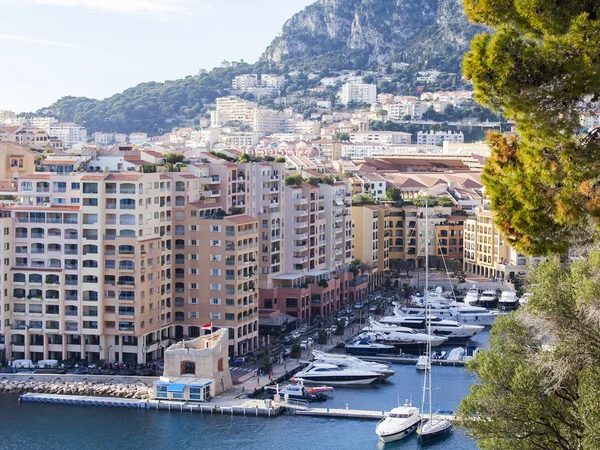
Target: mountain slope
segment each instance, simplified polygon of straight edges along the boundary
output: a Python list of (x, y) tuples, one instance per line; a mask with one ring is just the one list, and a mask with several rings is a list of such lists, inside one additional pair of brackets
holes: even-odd
[(291, 18), (284, 26), (282, 32), (267, 49), (261, 59), (293, 68), (307, 70), (352, 68), (363, 69), (374, 63), (405, 62), (416, 68), (433, 68), (446, 71), (459, 72), (461, 59), (473, 36), (483, 28), (469, 24), (464, 14), (461, 0), (319, 0)]

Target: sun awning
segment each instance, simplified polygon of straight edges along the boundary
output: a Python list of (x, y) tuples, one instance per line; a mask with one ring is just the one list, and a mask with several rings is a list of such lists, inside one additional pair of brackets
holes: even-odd
[(167, 392), (183, 393), (186, 385), (184, 384), (170, 384), (167, 390)]
[(204, 383), (199, 383), (189, 384), (190, 387), (202, 387), (207, 386), (213, 384), (211, 383), (213, 382), (209, 381)]
[(345, 203), (341, 200), (337, 199), (335, 201), (336, 205), (341, 206), (345, 205), (343, 204)]

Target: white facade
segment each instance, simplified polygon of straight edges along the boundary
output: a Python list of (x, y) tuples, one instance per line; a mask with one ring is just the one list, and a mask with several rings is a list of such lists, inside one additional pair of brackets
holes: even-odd
[(345, 105), (351, 102), (360, 103), (372, 104), (376, 103), (377, 97), (377, 86), (374, 84), (347, 83), (343, 85), (339, 95), (340, 97), (340, 102)]
[(426, 145), (442, 145), (443, 142), (460, 143), (464, 143), (464, 134), (461, 132), (446, 131), (442, 131), (432, 132), (433, 131), (425, 132), (419, 131), (417, 134), (417, 144)]
[(138, 132), (134, 133), (131, 133), (129, 137), (129, 141), (131, 144), (140, 145), (145, 143), (148, 142), (148, 137), (146, 133)]
[(261, 84), (266, 87), (274, 88), (278, 90), (283, 88), (285, 84), (285, 76), (281, 75), (265, 74), (261, 74)]
[(80, 143), (86, 142), (87, 138), (87, 132), (82, 126), (72, 123), (58, 122), (51, 125), (49, 133), (51, 137), (55, 137), (63, 141), (65, 148), (69, 148)]
[(236, 97), (223, 97), (216, 100), (217, 109), (216, 110), (216, 114), (211, 114), (211, 122), (217, 126), (222, 125), (229, 121), (237, 121), (242, 122), (248, 125), (252, 124), (254, 115), (253, 113), (257, 106), (255, 103), (246, 101)]
[(49, 133), (50, 131), (50, 127), (58, 122), (57, 118), (51, 117), (28, 117), (26, 121), (27, 126), (33, 128), (40, 128), (44, 130)]
[(366, 143), (389, 144), (411, 144), (412, 133), (380, 131), (366, 131), (364, 132), (356, 132), (350, 134), (350, 141), (356, 143)]
[(292, 131), (292, 123), (288, 116), (281, 112), (273, 110), (263, 109), (256, 109), (254, 112), (252, 125), (254, 132), (262, 136), (274, 133), (284, 133)]
[(239, 75), (235, 77), (232, 81), (232, 89), (237, 90), (245, 90), (249, 88), (249, 87), (253, 87), (258, 85), (258, 79), (257, 75), (251, 74), (247, 74), (243, 75)]

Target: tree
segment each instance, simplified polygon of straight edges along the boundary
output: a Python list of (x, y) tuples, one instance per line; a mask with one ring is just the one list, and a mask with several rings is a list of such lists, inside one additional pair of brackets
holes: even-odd
[(285, 180), (285, 184), (289, 186), (293, 185), (297, 186), (304, 181), (303, 180), (302, 174), (298, 173), (297, 174), (293, 174), (286, 177)]
[(241, 163), (245, 163), (250, 162), (250, 157), (248, 154), (244, 153), (242, 153), (238, 158), (238, 162)]
[(387, 199), (394, 202), (399, 203), (397, 202), (402, 202), (402, 193), (400, 189), (398, 188), (393, 187), (388, 189), (387, 188), (386, 195)]
[(581, 261), (563, 265), (558, 258), (553, 258), (534, 269), (528, 280), (532, 295), (526, 308), (497, 319), (490, 335), (490, 350), (478, 355), (467, 367), (479, 377), (479, 382), (472, 386), (471, 393), (459, 404), (459, 414), (469, 434), (478, 441), (478, 447), (484, 450), (575, 449), (600, 449), (600, 404), (596, 398), (600, 388), (600, 330), (597, 325), (597, 312), (600, 305), (600, 251), (594, 250)]
[(362, 77), (362, 80), (364, 84), (372, 84), (374, 83), (374, 79), (372, 75), (368, 74)]
[(576, 136), (580, 126), (580, 116), (597, 108), (600, 79), (596, 71), (599, 64), (600, 24), (597, 19), (600, 9), (598, 2), (572, 0), (519, 2), (510, 0), (492, 1), (464, 0), (465, 11), (471, 20), (491, 27), (493, 31), (476, 35), (464, 60), (464, 76), (473, 82), (476, 100), (517, 123), (518, 139), (492, 134), (487, 137), (493, 152), (484, 170), (483, 180), (499, 227), (510, 243), (523, 252), (534, 254), (563, 253), (571, 246), (589, 242), (596, 237), (591, 225), (600, 225), (600, 186), (597, 181), (599, 170), (600, 140), (596, 131), (583, 138)]

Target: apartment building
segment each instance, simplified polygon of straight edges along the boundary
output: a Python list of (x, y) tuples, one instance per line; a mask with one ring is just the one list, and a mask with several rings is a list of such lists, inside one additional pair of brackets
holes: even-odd
[(40, 128), (33, 128), (21, 127), (15, 133), (15, 142), (18, 144), (23, 145), (32, 149), (39, 150), (43, 150), (50, 146), (49, 143), (50, 138), (47, 132)]
[(475, 209), (475, 213), (466, 218), (464, 226), (464, 271), (485, 277), (510, 280), (520, 273), (527, 272), (528, 266), (540, 264), (545, 258), (523, 255), (507, 244), (494, 222), (494, 214), (491, 210), (489, 204), (485, 204)]
[(383, 208), (376, 205), (365, 205), (361, 206), (352, 206), (352, 218), (356, 226), (354, 231), (356, 236), (354, 253), (356, 258), (369, 268), (369, 285), (371, 289), (379, 284), (379, 280), (383, 272), (383, 267), (380, 267), (379, 260), (379, 248), (383, 241), (384, 230), (380, 230), (379, 225), (379, 217), (383, 212)]
[(354, 132), (350, 134), (350, 141), (356, 143), (394, 144), (411, 144), (412, 133), (377, 131), (362, 131), (360, 132)]
[(79, 172), (70, 174), (36, 173), (22, 177), (19, 181), (19, 203), (11, 208), (14, 231), (9, 290), (12, 298), (7, 341), (11, 343), (7, 355), (16, 359), (77, 359), (145, 362), (159, 356), (161, 345), (166, 345), (172, 336), (171, 269), (171, 215), (161, 207), (171, 200), (173, 181), (165, 175), (129, 173), (89, 174)]
[(255, 109), (253, 112), (252, 123), (253, 131), (260, 136), (276, 133), (291, 133), (293, 130), (293, 123), (288, 115), (278, 111), (266, 109)]
[(243, 75), (239, 75), (235, 77), (232, 81), (232, 89), (237, 90), (245, 90), (251, 87), (254, 87), (258, 85), (258, 76), (254, 74), (247, 74)]
[(58, 122), (57, 118), (51, 117), (39, 117), (28, 117), (26, 120), (26, 126), (30, 128), (39, 128), (44, 130), (48, 133), (50, 133), (50, 127)]
[(180, 222), (175, 218), (174, 266), (175, 288), (174, 310), (176, 339), (200, 337), (201, 327), (208, 323), (217, 328), (228, 328), (229, 355), (242, 355), (258, 347), (258, 259), (259, 243), (257, 219), (246, 215), (238, 215), (220, 218), (213, 218), (201, 214), (205, 204), (192, 203), (187, 205), (185, 217)]
[(283, 88), (286, 84), (286, 80), (284, 75), (262, 74), (261, 77), (261, 84), (266, 87), (273, 88), (279, 90)]
[(69, 148), (80, 143), (86, 142), (87, 138), (87, 131), (81, 126), (73, 123), (65, 122), (58, 122), (50, 124), (48, 135), (59, 139), (64, 143), (65, 148)]
[(441, 145), (445, 142), (454, 143), (464, 143), (464, 135), (462, 132), (446, 131), (437, 131), (435, 132), (430, 130), (429, 132), (418, 131), (417, 136), (417, 144), (426, 145)]
[(246, 101), (236, 97), (223, 97), (216, 100), (216, 112), (213, 119), (211, 116), (211, 122), (216, 126), (220, 126), (231, 121), (238, 121), (251, 126), (253, 123), (253, 115), (254, 111), (257, 107), (256, 103)]
[(29, 149), (28, 147), (13, 143), (0, 141), (0, 179), (17, 179), (27, 174), (32, 174), (35, 170), (35, 160), (36, 154)]
[(351, 102), (360, 103), (372, 104), (376, 103), (377, 97), (377, 86), (374, 84), (365, 84), (348, 82), (343, 85), (339, 94), (340, 102), (345, 105)]

